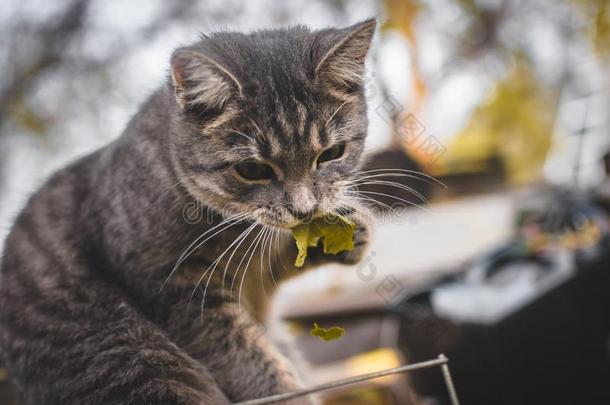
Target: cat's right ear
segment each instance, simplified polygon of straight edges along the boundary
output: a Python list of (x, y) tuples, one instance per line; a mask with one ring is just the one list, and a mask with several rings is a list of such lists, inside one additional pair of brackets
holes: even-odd
[(231, 97), (237, 94), (241, 94), (241, 84), (234, 75), (221, 65), (201, 52), (188, 48), (175, 50), (171, 58), (171, 76), (177, 102), (182, 109), (191, 108), (197, 106), (202, 106), (206, 109), (221, 109)]

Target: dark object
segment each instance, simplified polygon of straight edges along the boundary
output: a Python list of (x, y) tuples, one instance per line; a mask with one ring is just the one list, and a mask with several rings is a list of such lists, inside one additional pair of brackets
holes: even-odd
[(486, 162), (484, 170), (477, 172), (466, 172), (452, 171), (438, 178), (446, 185), (446, 188), (435, 188), (436, 197), (448, 198), (475, 194), (488, 193), (501, 190), (506, 188), (507, 175), (502, 160), (497, 156), (493, 156)]
[[(608, 333), (610, 325), (610, 303), (608, 291), (610, 287), (610, 256), (607, 252), (593, 263), (582, 263), (575, 276), (562, 285), (504, 319), (492, 325), (469, 323), (452, 323), (433, 314), (431, 309), (427, 315), (419, 311), (413, 316), (407, 300), (401, 318), (400, 340), (402, 347), (413, 361), (426, 358), (428, 354), (443, 351), (449, 356), (459, 397), (466, 404), (610, 404), (610, 362), (608, 356)], [(444, 382), (432, 373), (424, 371), (413, 376), (414, 389), (424, 395), (444, 396)], [(427, 324), (428, 328), (423, 330), (413, 325)]]
[[(451, 359), (459, 398), (466, 404), (610, 404), (610, 358), (608, 352), (610, 324), (610, 247), (607, 228), (607, 217), (594, 206), (569, 194), (553, 193), (551, 203), (545, 205), (539, 223), (555, 237), (572, 230), (585, 220), (597, 224), (601, 232), (596, 243), (563, 250), (558, 246), (542, 251), (535, 251), (528, 247), (527, 239), (516, 237), (514, 241), (475, 261), (463, 279), (451, 281), (417, 297), (407, 298), (396, 308), (402, 319), (399, 337), (401, 347), (412, 361), (423, 359), (431, 353), (445, 352)], [(432, 297), (439, 289), (457, 285), (461, 288), (479, 284), (484, 287), (496, 285), (502, 287), (496, 291), (524, 291), (522, 284), (524, 272), (534, 273), (529, 291), (507, 311), (501, 311), (497, 317), (467, 318), (458, 316), (459, 309), (441, 315)], [(444, 397), (443, 381), (425, 371), (413, 376), (414, 389), (420, 394)], [(507, 295), (501, 294), (494, 305), (500, 308)], [(413, 311), (414, 306), (425, 310)], [(557, 260), (562, 257), (570, 260)]]

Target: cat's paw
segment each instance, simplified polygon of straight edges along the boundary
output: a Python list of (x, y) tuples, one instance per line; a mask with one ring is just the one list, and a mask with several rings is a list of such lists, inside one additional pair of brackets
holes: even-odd
[(354, 250), (341, 252), (336, 255), (331, 255), (330, 260), (336, 262), (343, 264), (350, 265), (356, 264), (362, 260), (365, 255), (367, 249), (372, 235), (371, 225), (361, 220), (350, 218), (356, 224), (353, 237)]

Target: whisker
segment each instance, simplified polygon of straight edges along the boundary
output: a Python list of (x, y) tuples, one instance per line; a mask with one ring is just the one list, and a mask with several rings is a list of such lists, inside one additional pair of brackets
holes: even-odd
[(261, 239), (261, 235), (263, 235), (262, 231), (257, 235), (256, 240), (257, 240), (250, 254), (250, 256), (244, 268), (243, 274), (240, 282), (240, 286), (238, 292), (238, 309), (241, 309), (241, 295), (244, 282), (250, 263), (257, 248)]
[(386, 178), (393, 177), (413, 179), (418, 180), (430, 185), (435, 184), (425, 179), (409, 174), (403, 173), (393, 173), (389, 172), (387, 173), (376, 173), (362, 176), (360, 175), (354, 175), (353, 181), (360, 181), (369, 180), (377, 178)]
[(253, 245), (264, 229), (263, 227), (259, 232), (254, 238), (242, 256), (241, 260), (240, 261), (237, 266), (236, 270), (233, 276), (230, 288), (230, 293), (232, 296), (233, 292), (233, 288), (235, 283), (236, 278), (240, 272), (241, 266), (244, 262), (244, 261)]
[(383, 177), (403, 177), (417, 180), (425, 182), (431, 185), (431, 183), (428, 179), (422, 178), (413, 174), (405, 173), (394, 171), (385, 171), (387, 172), (367, 173), (369, 174), (363, 173), (354, 173), (353, 176), (356, 179), (363, 179)]
[(383, 201), (378, 201), (370, 197), (363, 195), (355, 196), (357, 195), (351, 195), (347, 197), (350, 199), (365, 201), (374, 205), (380, 205), (385, 207), (389, 210), (394, 213), (396, 209), (386, 203), (382, 202)]
[(264, 257), (264, 252), (266, 245), (269, 240), (269, 236), (271, 235), (271, 228), (267, 227), (265, 227), (264, 235), (263, 238), (263, 242), (261, 246), (260, 265), (259, 269), (260, 277), (260, 281), (263, 293), (265, 299), (268, 299), (268, 296), (266, 292), (264, 278), (263, 279)]
[[(409, 174), (405, 177), (410, 177), (424, 181), (427, 179), (432, 181), (440, 185), (445, 188), (448, 188), (446, 184), (432, 176), (422, 172), (411, 170), (395, 168), (390, 169), (375, 169), (360, 171), (357, 174), (373, 173), (374, 175), (385, 176), (389, 174)], [(386, 172), (382, 173), (379, 172)]]
[(246, 231), (254, 227), (257, 223), (253, 223), (245, 230), (216, 258), (208, 268), (202, 275), (197, 282), (189, 298), (187, 308), (189, 308), (193, 297), (208, 271), (211, 272), (206, 282), (204, 291), (202, 299), (201, 310), (201, 321), (203, 321), (203, 312), (207, 291), (211, 278), (219, 263), (222, 258), (228, 251), (242, 236)]
[[(360, 204), (355, 204), (349, 201), (339, 200), (337, 209), (342, 212), (346, 209), (350, 211), (343, 215), (354, 215), (354, 213), (357, 215), (364, 215), (368, 220), (372, 220), (374, 217), (374, 215), (367, 207)], [(388, 206), (391, 211), (393, 208)]]
[[(189, 314), (188, 313), (190, 309), (191, 302), (196, 292), (199, 287), (199, 281), (196, 286), (194, 288), (188, 299), (187, 304), (185, 311), (185, 314)], [(200, 278), (200, 282), (204, 278), (206, 274), (211, 271), (211, 267), (207, 267), (203, 273)]]
[(399, 188), (412, 193), (420, 199), (423, 203), (427, 203), (428, 201), (423, 195), (416, 190), (410, 187), (400, 183), (391, 181), (375, 180), (373, 181), (368, 181), (354, 182), (353, 184), (357, 186), (364, 185), (386, 185), (394, 187)]
[(276, 288), (280, 288), (279, 287), (276, 280), (275, 282), (275, 277), (273, 274), (273, 267), (271, 264), (271, 248), (274, 243), (277, 248), (277, 242), (278, 234), (279, 230), (276, 228), (274, 228), (269, 243), (269, 252), (267, 257), (267, 261), (269, 264), (269, 272), (271, 275), (271, 279)]
[[(215, 226), (206, 231), (192, 242), (178, 258), (170, 273), (162, 285), (160, 291), (164, 289), (166, 285), (182, 263), (195, 251), (201, 247), (206, 242), (213, 237), (240, 222), (249, 216), (243, 212), (242, 214), (237, 214), (226, 219), (225, 219)], [(198, 242), (209, 233), (224, 225), (224, 227), (200, 242)]]
[(284, 260), (282, 252), (280, 252), (280, 243), (281, 231), (278, 231), (278, 237), (275, 242), (275, 255), (278, 259), (281, 269), (282, 272), (286, 272), (286, 267), (284, 263)]
[[(185, 259), (185, 257), (191, 254), (192, 250), (196, 250), (202, 245), (198, 245), (193, 248), (199, 241), (209, 233), (213, 231), (219, 227), (223, 225), (227, 225), (232, 222), (236, 223), (247, 217), (247, 214), (243, 213), (241, 214), (237, 214), (221, 221), (220, 223), (209, 229), (195, 239), (185, 250), (179, 257), (175, 266), (176, 267), (180, 265)], [(212, 235), (201, 243), (205, 242), (222, 231), (217, 232)]]
[(409, 205), (411, 205), (426, 211), (429, 209), (421, 205), (390, 194), (385, 193), (368, 191), (364, 190), (357, 190), (359, 191), (355, 191), (358, 195), (369, 194), (383, 196), (395, 199), (399, 201), (401, 201)]
[[(346, 204), (342, 204), (344, 205), (339, 205), (333, 209), (331, 210), (333, 214), (340, 216), (346, 216), (350, 215), (351, 206)], [(341, 202), (338, 203), (341, 204)]]
[(157, 196), (157, 198), (153, 201), (148, 204), (145, 208), (149, 208), (155, 204), (160, 201), (161, 197), (162, 197), (176, 187), (182, 183), (197, 177), (197, 175), (192, 175), (185, 177), (181, 178), (167, 189)]
[(223, 271), (223, 276), (221, 285), (221, 289), (224, 297), (226, 275), (228, 271), (229, 266), (232, 260), (232, 259), (237, 252), (239, 248), (246, 239), (249, 234), (254, 230), (254, 227), (251, 227), (245, 230), (240, 237), (246, 232), (247, 232), (241, 239), (241, 240), (233, 250), (233, 251), (228, 260)]

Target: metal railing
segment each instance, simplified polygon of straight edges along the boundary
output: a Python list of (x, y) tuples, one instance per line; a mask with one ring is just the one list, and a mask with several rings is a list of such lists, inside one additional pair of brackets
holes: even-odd
[(412, 364), (380, 371), (360, 375), (323, 384), (297, 391), (274, 395), (262, 398), (244, 401), (233, 405), (256, 405), (271, 404), (309, 395), (315, 393), (358, 383), (377, 378), (390, 375), (409, 372), (421, 369), (440, 366), (449, 396), (451, 405), (460, 405), (448, 365), (448, 358), (442, 354), (436, 359)]

